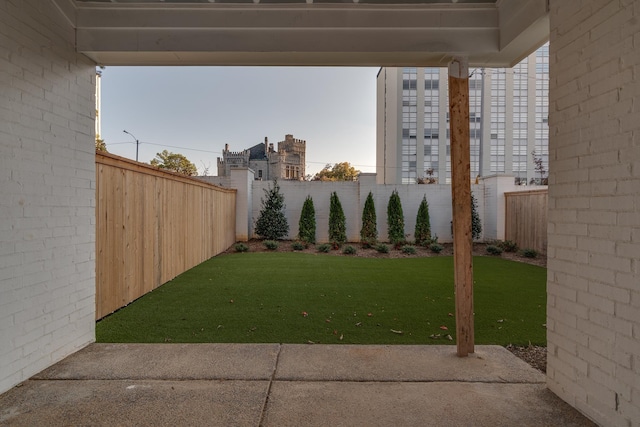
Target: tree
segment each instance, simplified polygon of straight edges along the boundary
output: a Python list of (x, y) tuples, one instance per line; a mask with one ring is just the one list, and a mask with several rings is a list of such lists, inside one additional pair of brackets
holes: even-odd
[(425, 176), (423, 177), (416, 178), (416, 183), (419, 184), (436, 184), (438, 179), (434, 177), (435, 172), (433, 168), (428, 168), (430, 169), (425, 170)]
[(107, 152), (108, 152), (105, 141), (102, 138), (101, 140), (98, 136), (95, 141), (95, 147), (96, 151)]
[(425, 195), (423, 198), (418, 210), (414, 235), (415, 241), (417, 245), (425, 246), (431, 243), (431, 236), (430, 221), (429, 206)]
[[(539, 184), (542, 185), (547, 185), (548, 183), (548, 178), (545, 178), (546, 171), (543, 160), (541, 156), (537, 156), (535, 150), (531, 152), (531, 153), (533, 160), (535, 170), (540, 174)], [(534, 181), (535, 183), (535, 180), (531, 180)]]
[(206, 164), (202, 161), (201, 162), (203, 167), (202, 172), (202, 176), (208, 176), (211, 165), (210, 163)]
[(329, 241), (333, 243), (334, 245), (339, 246), (346, 242), (346, 222), (344, 213), (340, 201), (336, 192), (334, 191), (330, 197), (329, 227)]
[(189, 176), (197, 175), (197, 170), (196, 166), (180, 153), (174, 153), (164, 150), (160, 153), (157, 153), (155, 158), (151, 160), (150, 165), (163, 169), (175, 172)]
[(299, 222), (299, 227), (298, 238), (302, 241), (309, 244), (314, 244), (316, 241), (316, 224), (314, 204), (311, 196), (307, 196), (303, 205)]
[(390, 197), (387, 209), (387, 218), (389, 242), (397, 246), (405, 241), (404, 228), (404, 217), (400, 197), (395, 189)]
[(277, 180), (274, 180), (273, 188), (263, 189), (266, 197), (261, 199), (262, 207), (258, 218), (256, 222), (255, 232), (264, 239), (273, 240), (280, 239), (288, 234), (289, 226), (284, 213), (285, 206), (284, 201), (284, 196), (281, 192)]
[(471, 222), (472, 230), (472, 239), (477, 240), (481, 236), (482, 232), (482, 226), (480, 218), (477, 211), (477, 202), (475, 196), (471, 192), (471, 208), (472, 224)]
[(360, 234), (361, 242), (367, 245), (373, 245), (377, 240), (378, 236), (376, 214), (372, 192), (369, 192), (364, 207), (362, 217), (362, 228)]
[(356, 169), (347, 162), (337, 163), (332, 166), (328, 164), (319, 172), (313, 177), (313, 181), (356, 181), (361, 171)]

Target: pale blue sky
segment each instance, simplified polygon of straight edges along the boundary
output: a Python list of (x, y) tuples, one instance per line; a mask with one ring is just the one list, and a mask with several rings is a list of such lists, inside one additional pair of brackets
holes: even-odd
[(187, 67), (114, 67), (103, 69), (101, 118), (103, 138), (110, 153), (135, 159), (135, 144), (132, 137), (122, 132), (125, 128), (140, 140), (139, 161), (148, 162), (163, 149), (183, 154), (196, 165), (201, 174), (204, 166), (209, 166), (209, 175), (217, 175), (216, 160), (227, 142), (235, 152), (264, 141), (265, 136), (276, 145), (288, 133), (307, 141), (307, 173), (315, 173), (327, 163), (349, 162), (365, 173), (375, 170), (375, 79), (379, 68)]

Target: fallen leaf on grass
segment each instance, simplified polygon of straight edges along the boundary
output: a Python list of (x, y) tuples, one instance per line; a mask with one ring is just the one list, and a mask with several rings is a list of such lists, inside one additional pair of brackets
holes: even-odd
[(443, 325), (439, 327), (441, 328), (439, 329), (444, 330), (448, 330), (448, 327), (444, 325)]
[(373, 315), (370, 311), (367, 315), (368, 317), (372, 317)]
[(448, 316), (453, 317), (454, 316), (453, 313), (448, 313)]
[(343, 340), (344, 335), (342, 333), (339, 338), (339, 340)]
[(327, 323), (330, 323), (332, 321), (329, 319), (325, 319), (326, 324)]
[(391, 332), (397, 334), (402, 335), (403, 333), (403, 331), (396, 330), (392, 329), (390, 329)]
[(446, 334), (446, 338), (451, 341), (453, 340), (452, 336), (448, 334), (447, 336)]
[(441, 338), (441, 334), (433, 334), (429, 336), (429, 338), (434, 339), (439, 339)]
[(301, 313), (303, 317), (308, 317), (308, 313), (305, 311), (304, 311)]
[(354, 325), (357, 327), (361, 326), (363, 324), (360, 322), (358, 322)]

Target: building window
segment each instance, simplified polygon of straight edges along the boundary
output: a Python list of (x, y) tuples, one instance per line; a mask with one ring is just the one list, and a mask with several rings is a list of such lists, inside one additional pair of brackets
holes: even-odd
[(415, 183), (416, 174), (417, 132), (417, 68), (403, 68), (403, 75), (402, 108), (402, 146), (403, 160), (401, 164), (402, 182), (407, 184), (411, 183)]
[(513, 68), (513, 124), (512, 153), (512, 171), (515, 176), (515, 183), (526, 181), (527, 150), (528, 110), (528, 89), (529, 85), (528, 64), (528, 58), (526, 58)]
[(548, 147), (549, 129), (548, 125), (549, 105), (548, 90), (549, 92), (549, 46), (546, 44), (536, 52), (536, 73), (535, 77), (536, 91), (535, 132), (535, 142), (534, 144), (536, 156), (542, 159), (542, 165), (545, 171), (542, 175), (537, 171), (533, 170), (530, 176), (535, 176), (534, 180), (539, 183), (543, 183), (548, 173), (548, 168), (549, 156)]
[[(506, 95), (506, 78), (507, 70), (503, 68), (493, 70), (491, 78), (491, 108), (490, 139), (489, 146), (490, 150), (490, 173), (504, 173), (505, 159), (506, 133), (506, 106), (507, 102)], [(519, 88), (513, 88), (519, 90)]]

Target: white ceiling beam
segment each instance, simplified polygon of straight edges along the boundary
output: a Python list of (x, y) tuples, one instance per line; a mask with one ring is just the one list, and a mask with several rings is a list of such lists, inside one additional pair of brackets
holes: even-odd
[(117, 30), (103, 29), (77, 30), (78, 41), (77, 46), (79, 51), (88, 52), (107, 52), (111, 51), (132, 52), (221, 52), (271, 53), (286, 52), (308, 54), (327, 52), (342, 53), (383, 53), (387, 52), (428, 54), (475, 51), (480, 52), (497, 52), (498, 34), (497, 29), (481, 29), (473, 31), (474, 37), (469, 38), (470, 30), (434, 29), (346, 29), (342, 28), (326, 29), (309, 28), (305, 30), (295, 29), (201, 29), (197, 31), (181, 29)]
[(547, 0), (500, 0), (496, 3), (463, 4), (459, 3), (398, 5), (394, 4), (318, 3), (269, 4), (255, 3), (233, 4), (209, 3), (196, 4), (151, 2), (113, 3), (77, 2), (73, 0), (52, 0), (76, 28), (77, 50), (102, 65), (316, 65), (417, 66), (446, 66), (453, 55), (467, 55), (471, 66), (511, 66), (539, 46), (548, 36), (548, 21)]
[(500, 43), (500, 54), (511, 59), (508, 66), (513, 66), (537, 49), (541, 45), (548, 40), (549, 34), (548, 0), (500, 0), (496, 3), (499, 13)]
[(431, 4), (416, 6), (399, 5), (391, 6), (343, 4), (307, 4), (278, 5), (245, 4), (239, 5), (215, 4), (195, 4), (187, 7), (176, 4), (155, 3), (121, 4), (89, 3), (78, 7), (78, 28), (182, 28), (186, 29), (215, 28), (285, 28), (289, 29), (328, 28), (499, 28), (498, 10), (494, 6), (480, 5), (467, 5), (463, 7), (447, 7)]
[(75, 0), (51, 0), (55, 6), (62, 14), (66, 19), (69, 24), (74, 28), (76, 27), (76, 21), (77, 23), (76, 15), (77, 9)]

